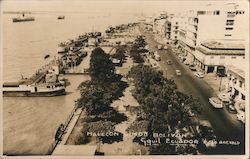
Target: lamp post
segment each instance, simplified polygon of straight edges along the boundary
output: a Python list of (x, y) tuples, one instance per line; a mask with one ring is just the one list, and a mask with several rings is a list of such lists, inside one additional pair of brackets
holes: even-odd
[(222, 79), (222, 77), (220, 77), (220, 83), (219, 88), (219, 92), (221, 92)]

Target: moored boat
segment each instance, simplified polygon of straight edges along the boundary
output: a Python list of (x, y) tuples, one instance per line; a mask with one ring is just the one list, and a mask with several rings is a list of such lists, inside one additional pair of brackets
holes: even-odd
[(23, 82), (13, 82), (9, 83), (4, 83), (3, 86), (3, 96), (5, 97), (12, 96), (10, 97), (25, 96), (55, 96), (64, 95), (66, 94), (65, 90), (65, 86), (59, 82), (53, 83), (32, 84), (30, 84)]
[(61, 19), (65, 19), (65, 16), (59, 16), (56, 18), (60, 20)]
[(44, 59), (46, 59), (50, 57), (50, 55), (48, 54), (44, 56)]
[(12, 18), (13, 23), (14, 22), (22, 22), (29, 21), (33, 21), (36, 19), (33, 17), (26, 17), (25, 14), (21, 14), (23, 15), (20, 17), (18, 17)]
[(59, 54), (68, 52), (69, 50), (69, 46), (65, 43), (60, 43), (58, 46), (57, 51)]

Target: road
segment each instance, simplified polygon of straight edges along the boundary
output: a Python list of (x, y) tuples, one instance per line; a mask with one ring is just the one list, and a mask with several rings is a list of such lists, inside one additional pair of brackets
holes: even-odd
[[(161, 56), (161, 60), (160, 64), (163, 71), (166, 71), (167, 77), (173, 76), (175, 83), (177, 84), (177, 88), (181, 91), (185, 93), (193, 95), (194, 97), (198, 97), (201, 103), (202, 109), (202, 113), (200, 118), (204, 119), (209, 120), (213, 128), (214, 132), (217, 137), (218, 141), (240, 141), (241, 145), (226, 145), (222, 144), (218, 146), (214, 149), (209, 152), (206, 152), (206, 154), (241, 154), (245, 152), (245, 142), (244, 144), (245, 128), (243, 124), (232, 116), (226, 109), (227, 108), (221, 109), (216, 109), (212, 107), (208, 101), (208, 98), (215, 95), (213, 90), (203, 79), (199, 79), (195, 77), (192, 71), (190, 70), (182, 63), (180, 61), (173, 52), (170, 47), (166, 50), (158, 50), (159, 55)], [(152, 34), (144, 31), (140, 29), (141, 33), (145, 36), (150, 49), (157, 50), (157, 43), (154, 39)], [(182, 74), (181, 76), (175, 76), (175, 69), (181, 70)], [(172, 61), (172, 65), (168, 65), (165, 61), (170, 60)]]

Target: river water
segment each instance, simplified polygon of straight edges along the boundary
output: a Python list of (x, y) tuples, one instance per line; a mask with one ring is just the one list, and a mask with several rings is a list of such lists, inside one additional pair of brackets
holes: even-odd
[[(70, 38), (74, 38), (78, 35), (91, 31), (102, 31), (109, 26), (119, 24), (131, 22), (136, 19), (131, 15), (131, 16), (119, 14), (108, 15), (97, 13), (65, 13), (65, 20), (57, 20), (58, 13), (49, 13), (37, 14), (39, 13), (33, 15), (36, 19), (32, 22), (12, 23), (11, 17), (17, 16), (13, 14), (3, 14), (3, 81), (18, 81), (22, 75), (25, 77), (29, 77), (38, 69), (53, 59), (53, 57), (57, 55), (57, 44)], [(69, 79), (71, 85), (67, 87), (66, 91), (70, 93), (65, 96), (53, 97), (3, 97), (3, 146), (4, 154), (9, 155), (37, 155), (45, 154), (53, 140), (54, 135), (58, 126), (65, 121), (68, 115), (73, 110), (74, 101), (80, 96), (78, 91), (76, 89), (80, 82), (81, 82), (90, 78), (86, 76), (66, 76), (65, 78)], [(50, 58), (45, 60), (44, 56), (50, 53)]]

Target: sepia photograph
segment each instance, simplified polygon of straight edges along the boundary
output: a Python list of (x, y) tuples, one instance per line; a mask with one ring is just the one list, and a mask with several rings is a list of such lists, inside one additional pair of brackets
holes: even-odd
[(94, 158), (102, 156), (107, 156), (112, 158), (123, 157), (134, 158), (138, 157), (153, 158), (157, 157), (222, 158), (232, 157), (245, 159), (249, 157), (249, 24), (249, 0), (222, 0), (218, 1), (202, 0), (161, 0), (157, 1), (149, 0), (103, 0), (0, 0), (1, 14), (0, 52), (1, 56), (1, 123), (2, 147), (1, 158), (24, 157), (53, 157), (58, 158), (66, 157)]

